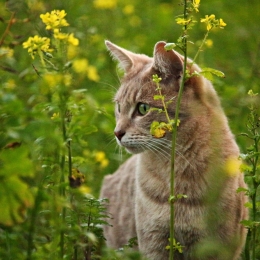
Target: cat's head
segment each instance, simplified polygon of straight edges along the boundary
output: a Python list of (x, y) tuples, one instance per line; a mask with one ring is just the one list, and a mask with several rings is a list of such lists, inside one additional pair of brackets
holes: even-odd
[[(158, 93), (157, 87), (153, 80), (153, 75), (157, 74), (162, 79), (160, 83), (162, 94), (165, 98), (165, 102), (169, 103), (167, 110), (171, 119), (175, 117), (175, 109), (177, 97), (180, 86), (183, 70), (183, 57), (178, 53), (172, 50), (166, 51), (164, 47), (166, 43), (161, 41), (155, 44), (153, 58), (126, 50), (106, 40), (106, 45), (110, 52), (113, 58), (119, 61), (119, 66), (124, 70), (125, 74), (121, 81), (121, 85), (116, 94), (114, 99), (115, 103), (116, 126), (114, 131), (118, 144), (126, 148), (129, 153), (139, 153), (148, 150), (161, 153), (163, 155), (166, 147), (170, 148), (171, 133), (167, 133), (161, 138), (154, 137), (150, 132), (150, 127), (153, 121), (166, 122), (166, 117), (164, 112), (160, 113), (158, 109), (163, 109), (162, 100), (154, 98)], [(213, 88), (209, 85), (209, 91), (205, 91), (205, 80), (200, 77), (192, 77), (186, 82), (182, 100), (179, 118), (181, 128), (190, 117), (192, 113), (204, 113), (206, 103), (216, 102), (212, 96)], [(198, 66), (194, 64), (187, 68), (192, 72), (200, 70)], [(204, 94), (208, 92), (208, 96)]]

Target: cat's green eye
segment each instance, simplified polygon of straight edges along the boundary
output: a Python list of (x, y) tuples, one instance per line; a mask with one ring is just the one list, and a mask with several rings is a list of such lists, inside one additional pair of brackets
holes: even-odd
[(147, 114), (150, 109), (150, 106), (148, 104), (142, 103), (138, 103), (137, 108), (137, 110), (140, 115), (144, 115)]

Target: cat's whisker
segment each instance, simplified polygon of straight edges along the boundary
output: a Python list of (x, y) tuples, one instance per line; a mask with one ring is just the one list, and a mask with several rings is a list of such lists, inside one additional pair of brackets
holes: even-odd
[(160, 146), (156, 141), (157, 140), (152, 139), (148, 139), (150, 140), (145, 142), (145, 146), (150, 150), (158, 153), (166, 159), (169, 159), (169, 155), (171, 155), (161, 147)]
[[(176, 148), (177, 148), (175, 151), (177, 155), (178, 155), (188, 163), (195, 172), (197, 172), (197, 170), (193, 164), (187, 159), (183, 153), (182, 154), (178, 148), (181, 148), (182, 146), (178, 144), (176, 144)], [(169, 142), (169, 140), (161, 138), (162, 139), (151, 139), (153, 140), (157, 140), (155, 141), (161, 145), (163, 145), (167, 146), (168, 149), (170, 149), (169, 153), (170, 155), (171, 149), (171, 142)]]

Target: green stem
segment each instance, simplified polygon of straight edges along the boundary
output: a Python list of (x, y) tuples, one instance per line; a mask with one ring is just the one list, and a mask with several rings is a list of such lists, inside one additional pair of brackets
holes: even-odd
[[(60, 253), (61, 259), (63, 259), (65, 252), (65, 240), (64, 242), (65, 235), (64, 228), (66, 213), (66, 209), (64, 206), (62, 209), (61, 215), (62, 221), (62, 225), (60, 233)], [(63, 143), (65, 143), (67, 139), (66, 128), (65, 120), (66, 120), (65, 114), (66, 108), (67, 107), (63, 104), (65, 103), (60, 95), (61, 101), (60, 113), (61, 117), (61, 126), (63, 139)], [(61, 184), (60, 191), (60, 195), (63, 197), (65, 197), (65, 189), (64, 185), (65, 179), (65, 155), (64, 151), (62, 151), (61, 162), (61, 169), (60, 186)]]
[[(256, 180), (256, 176), (258, 161), (258, 155), (256, 155), (256, 156), (253, 162), (253, 179), (254, 193), (252, 196), (252, 204), (253, 218), (253, 222), (257, 221), (256, 220), (257, 208), (256, 204), (258, 202), (256, 201), (257, 197), (257, 190), (259, 186), (259, 184)], [(254, 223), (252, 230), (252, 259), (256, 259), (256, 227)], [(255, 153), (258, 154), (258, 140), (257, 133), (258, 132), (254, 131), (254, 137), (255, 135), (254, 142), (254, 147)]]
[(157, 87), (159, 94), (162, 98), (162, 102), (165, 115), (168, 122), (169, 124), (171, 122), (167, 109), (164, 99), (164, 96), (162, 94), (160, 86), (159, 88), (159, 83), (157, 83)]
[(37, 217), (38, 212), (40, 207), (42, 196), (42, 184), (40, 184), (40, 186), (38, 189), (38, 191), (35, 200), (34, 207), (32, 210), (31, 214), (30, 225), (28, 234), (27, 245), (27, 258), (25, 259), (29, 260), (32, 259), (32, 252), (34, 249), (33, 242), (35, 230)]
[(73, 176), (72, 175), (72, 156), (71, 145), (71, 141), (68, 141), (68, 145), (67, 143), (68, 149), (68, 161), (69, 173), (69, 177)]
[(202, 50), (203, 47), (208, 37), (210, 30), (208, 30), (205, 35), (200, 46), (199, 47), (197, 52), (193, 60), (192, 64), (194, 64), (198, 56)]
[(44, 68), (45, 72), (47, 72), (45, 60), (44, 60), (42, 51), (39, 49), (38, 50), (38, 55), (39, 55), (42, 66)]
[[(184, 43), (183, 41), (184, 51), (184, 58), (183, 71), (183, 75), (178, 95), (177, 100), (174, 123), (173, 127), (172, 142), (171, 164), (170, 185), (170, 239), (170, 260), (174, 260), (174, 207), (175, 199), (173, 199), (175, 195), (174, 191), (175, 179), (175, 152), (176, 148), (177, 132), (179, 113), (181, 100), (184, 87), (186, 79), (187, 54), (187, 37), (184, 37)], [(184, 19), (186, 20), (188, 15), (187, 12), (187, 0), (184, 0)], [(184, 25), (184, 34), (188, 33), (187, 32), (187, 27), (188, 26)]]

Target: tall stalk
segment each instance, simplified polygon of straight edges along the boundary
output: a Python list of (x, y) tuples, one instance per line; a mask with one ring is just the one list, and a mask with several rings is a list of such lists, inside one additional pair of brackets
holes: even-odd
[[(174, 191), (175, 179), (175, 154), (176, 146), (177, 132), (179, 113), (181, 100), (185, 82), (186, 80), (186, 76), (187, 54), (187, 36), (186, 38), (187, 30), (187, 25), (184, 25), (183, 40), (184, 59), (183, 70), (183, 75), (178, 95), (177, 100), (174, 123), (173, 127), (172, 142), (171, 164), (170, 185), (170, 260), (174, 260), (174, 243), (175, 245), (174, 236), (174, 204), (176, 200)], [(187, 12), (187, 0), (184, 0), (184, 20), (186, 20), (188, 15)]]

